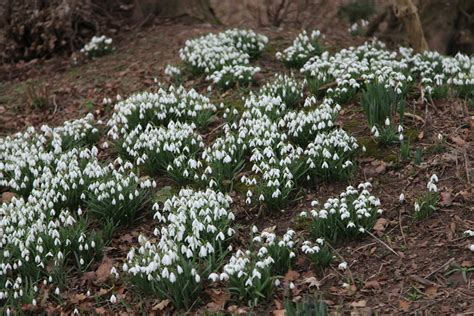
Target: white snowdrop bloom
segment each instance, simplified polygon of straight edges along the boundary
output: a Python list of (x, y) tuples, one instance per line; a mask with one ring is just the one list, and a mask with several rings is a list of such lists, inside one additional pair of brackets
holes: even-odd
[(112, 294), (109, 300), (111, 304), (112, 303), (113, 304), (117, 303), (117, 297), (113, 294)]
[(209, 279), (213, 281), (214, 282), (218, 281), (219, 279), (219, 275), (216, 273), (212, 273), (209, 275)]
[(470, 244), (468, 247), (469, 250), (473, 252), (474, 252), (474, 244)]
[(342, 262), (338, 265), (338, 269), (343, 271), (346, 270), (348, 265), (347, 266), (347, 262)]
[(405, 201), (405, 196), (403, 192), (402, 192), (399, 197), (399, 202), (402, 203)]
[(292, 289), (296, 288), (295, 287), (295, 284), (292, 282), (289, 283), (289, 288)]
[(414, 207), (415, 212), (419, 212), (420, 210), (420, 206), (418, 202), (415, 202)]

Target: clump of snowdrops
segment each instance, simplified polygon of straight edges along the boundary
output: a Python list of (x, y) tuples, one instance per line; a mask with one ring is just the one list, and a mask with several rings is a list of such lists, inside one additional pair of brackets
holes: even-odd
[(250, 306), (255, 306), (259, 302), (269, 299), (273, 292), (274, 286), (279, 284), (283, 274), (288, 270), (291, 261), (295, 256), (295, 245), (294, 238), (295, 232), (290, 229), (279, 239), (274, 233), (264, 232), (260, 235), (253, 238), (253, 244), (254, 248), (246, 250), (238, 249), (230, 258), (223, 268), (221, 273), (214, 272), (209, 275), (209, 279), (215, 282), (219, 281), (227, 283), (232, 297), (237, 300), (245, 302)]
[(331, 250), (328, 245), (328, 243), (322, 238), (317, 238), (315, 243), (308, 240), (303, 242), (301, 249), (302, 253), (304, 253), (314, 267), (319, 271), (323, 270), (325, 267), (329, 266), (333, 259), (333, 256)]
[(166, 201), (163, 206), (156, 204), (152, 207), (156, 211), (154, 218), (161, 224), (154, 229), (155, 238), (151, 238), (141, 235), (139, 239), (139, 247), (130, 250), (123, 268), (131, 285), (141, 293), (155, 295), (163, 299), (169, 299), (176, 308), (190, 308), (198, 298), (203, 289), (203, 284), (211, 272), (220, 268), (227, 251), (229, 239), (233, 236), (234, 232), (231, 226), (234, 216), (230, 209), (231, 197), (208, 189), (204, 191), (195, 191), (191, 189), (182, 189), (179, 193)]
[(107, 37), (104, 35), (100, 36), (93, 36), (90, 41), (90, 42), (85, 45), (81, 50), (81, 53), (85, 54), (87, 57), (91, 58), (95, 58), (103, 56), (108, 54), (112, 52), (113, 50), (112, 42), (112, 38)]
[(321, 43), (321, 39), (324, 37), (319, 30), (312, 31), (310, 35), (304, 29), (294, 40), (291, 46), (287, 47), (283, 52), (276, 52), (276, 58), (284, 63), (288, 67), (296, 68), (300, 68), (312, 57), (321, 54), (324, 49)]
[(379, 199), (369, 193), (371, 183), (360, 183), (357, 188), (349, 186), (338, 197), (330, 198), (320, 207), (317, 200), (312, 202), (313, 209), (309, 212), (302, 212), (301, 216), (305, 218), (310, 218), (311, 232), (314, 239), (323, 238), (328, 241), (333, 242), (337, 242), (348, 239), (352, 239), (357, 237), (372, 229), (378, 216), (383, 210), (379, 208), (381, 204)]
[(256, 67), (244, 65), (227, 65), (216, 71), (207, 76), (206, 79), (212, 81), (218, 88), (223, 89), (228, 89), (233, 87), (237, 85), (241, 87), (245, 87), (249, 85), (253, 80), (254, 75), (260, 71), (260, 67)]
[(198, 151), (204, 147), (201, 136), (196, 131), (196, 126), (192, 123), (190, 124), (171, 121), (166, 127), (155, 127), (150, 124), (143, 128), (139, 125), (126, 136), (121, 145), (122, 149), (125, 153), (126, 157), (130, 159), (135, 165), (143, 168), (146, 174), (153, 176), (160, 173), (166, 174), (179, 183), (183, 183), (189, 180), (195, 179), (197, 169), (201, 167), (201, 163), (197, 158)]
[(250, 30), (231, 29), (217, 34), (210, 34), (191, 40), (187, 40), (184, 47), (179, 52), (181, 58), (193, 74), (197, 75), (204, 74), (209, 75), (226, 67), (230, 67), (238, 65), (243, 66), (248, 65), (251, 59), (258, 57), (268, 41), (268, 37), (256, 33)]
[(426, 186), (428, 191), (423, 194), (414, 204), (414, 217), (418, 220), (422, 219), (427, 218), (432, 215), (437, 208), (437, 204), (440, 198), (440, 194), (437, 186), (438, 178), (436, 174), (433, 174), (430, 178)]
[(272, 80), (260, 88), (259, 94), (266, 95), (274, 97), (279, 97), (286, 106), (288, 108), (293, 108), (300, 103), (303, 99), (304, 87), (304, 83), (291, 76), (279, 74), (276, 74)]
[(124, 100), (119, 101), (114, 107), (114, 111), (107, 124), (109, 128), (108, 134), (114, 141), (118, 141), (125, 135), (140, 125), (144, 128), (149, 124), (166, 126), (170, 121), (179, 122), (186, 122), (193, 123), (199, 127), (206, 125), (217, 108), (208, 98), (198, 93), (193, 89), (187, 90), (183, 87), (170, 86), (168, 89), (160, 88), (157, 93), (146, 92), (142, 92), (135, 94)]

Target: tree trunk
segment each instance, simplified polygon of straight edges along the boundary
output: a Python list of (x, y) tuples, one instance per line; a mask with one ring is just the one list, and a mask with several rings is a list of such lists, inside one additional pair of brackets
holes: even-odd
[[(429, 48), (444, 54), (455, 54), (459, 52), (466, 54), (474, 54), (474, 0), (410, 0), (416, 7), (424, 36)], [(378, 16), (371, 20), (366, 36), (376, 36), (390, 45), (406, 45), (406, 34), (412, 35), (413, 30), (405, 26), (401, 17), (397, 18), (392, 6), (388, 6), (380, 11)], [(392, 4), (399, 0), (391, 0)]]
[(428, 45), (425, 38), (416, 6), (412, 2), (411, 0), (396, 0), (393, 8), (396, 16), (400, 19), (403, 24), (408, 37), (408, 40), (415, 52), (422, 52), (428, 50)]

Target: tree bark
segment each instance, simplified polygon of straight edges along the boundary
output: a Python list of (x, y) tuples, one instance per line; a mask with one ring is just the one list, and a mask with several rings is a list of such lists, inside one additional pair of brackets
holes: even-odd
[(428, 45), (424, 36), (423, 30), (420, 21), (416, 6), (412, 2), (411, 0), (396, 0), (393, 8), (394, 12), (398, 19), (400, 19), (403, 24), (408, 37), (408, 40), (415, 52), (422, 52), (428, 50)]

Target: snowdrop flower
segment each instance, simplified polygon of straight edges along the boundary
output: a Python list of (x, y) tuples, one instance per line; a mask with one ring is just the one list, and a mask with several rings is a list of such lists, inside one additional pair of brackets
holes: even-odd
[(347, 262), (342, 262), (338, 265), (338, 269), (343, 271), (347, 269)]
[(399, 197), (399, 202), (402, 203), (405, 201), (405, 195), (402, 193), (404, 192), (402, 192)]
[(117, 299), (115, 295), (113, 294), (112, 294), (109, 300), (111, 302), (109, 303), (115, 304), (117, 301)]
[(414, 208), (415, 212), (419, 212), (420, 210), (420, 206), (417, 201), (416, 203), (415, 201)]

